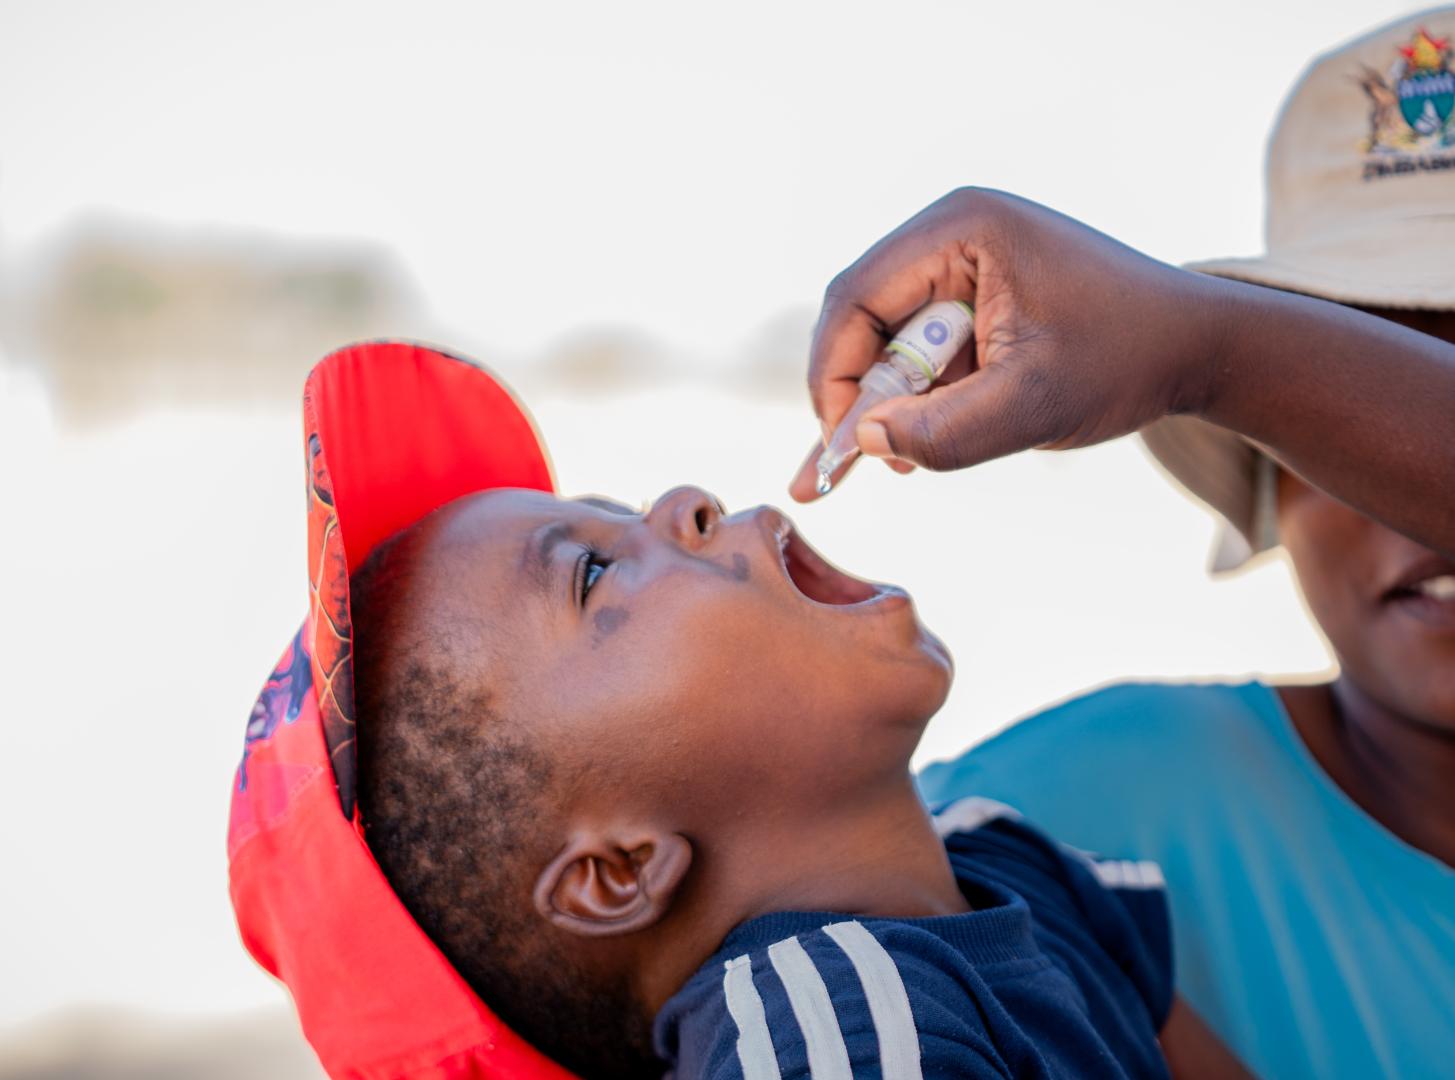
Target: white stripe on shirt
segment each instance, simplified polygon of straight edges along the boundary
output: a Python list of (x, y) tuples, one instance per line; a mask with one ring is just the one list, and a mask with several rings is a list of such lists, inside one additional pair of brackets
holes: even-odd
[(1088, 860), (1092, 869), (1103, 886), (1109, 888), (1149, 890), (1165, 888), (1165, 880), (1158, 863), (1147, 860), (1098, 860), (1093, 857)]
[(942, 838), (958, 832), (971, 832), (997, 819), (1004, 818), (1016, 819), (1021, 816), (1017, 810), (1001, 802), (977, 795), (956, 800), (933, 816), (933, 824), (938, 835)]
[(725, 962), (723, 986), (727, 1007), (738, 1029), (737, 1052), (744, 1080), (780, 1080), (780, 1072), (769, 1032), (762, 1000), (752, 980), (750, 955), (743, 955)]
[(883, 1080), (921, 1080), (919, 1039), (906, 989), (892, 957), (864, 926), (855, 920), (828, 925), (824, 930), (849, 958), (860, 980), (877, 1034)]
[(793, 937), (778, 942), (769, 947), (768, 956), (784, 987), (805, 1041), (810, 1075), (814, 1080), (853, 1080), (848, 1053), (831, 998), (821, 975), (797, 939)]

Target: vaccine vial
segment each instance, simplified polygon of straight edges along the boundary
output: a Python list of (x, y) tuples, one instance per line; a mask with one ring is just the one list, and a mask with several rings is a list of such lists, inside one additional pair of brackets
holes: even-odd
[(859, 454), (855, 431), (860, 418), (875, 405), (890, 398), (925, 393), (943, 372), (953, 358), (970, 340), (974, 330), (974, 314), (970, 305), (959, 301), (936, 301), (920, 309), (886, 346), (882, 357), (859, 380), (859, 397), (833, 433), (817, 463), (817, 490), (821, 496), (832, 490), (834, 474)]

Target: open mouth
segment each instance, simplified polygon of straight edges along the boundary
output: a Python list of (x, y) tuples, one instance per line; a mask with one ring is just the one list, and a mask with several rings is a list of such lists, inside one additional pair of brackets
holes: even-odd
[(1390, 590), (1386, 595), (1386, 599), (1395, 600), (1414, 598), (1425, 598), (1435, 601), (1455, 601), (1455, 574), (1444, 574), (1423, 579), (1406, 586), (1398, 586)]
[(1430, 557), (1421, 560), (1398, 579), (1381, 597), (1385, 603), (1406, 613), (1447, 628), (1455, 627), (1455, 564), (1438, 557)]
[(810, 547), (785, 520), (779, 535), (780, 551), (784, 568), (790, 581), (800, 594), (816, 603), (834, 606), (849, 606), (864, 603), (885, 594), (886, 588), (856, 578), (837, 569)]
[(1419, 598), (1440, 601), (1455, 600), (1455, 562), (1433, 554), (1427, 554), (1416, 561), (1401, 574), (1386, 591), (1383, 597), (1386, 601)]

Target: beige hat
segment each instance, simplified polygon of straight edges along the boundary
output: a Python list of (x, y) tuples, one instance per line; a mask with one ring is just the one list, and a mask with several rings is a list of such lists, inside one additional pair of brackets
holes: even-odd
[[(1455, 310), (1455, 7), (1442, 7), (1402, 19), (1314, 60), (1294, 84), (1270, 137), (1266, 167), (1266, 255), (1194, 262), (1186, 268), (1361, 306)], [(1145, 443), (1167, 472), (1231, 523), (1214, 556), (1213, 570), (1231, 569), (1278, 542), (1272, 514), (1274, 470), (1261, 453), (1231, 432), (1190, 417), (1168, 417), (1142, 431)]]

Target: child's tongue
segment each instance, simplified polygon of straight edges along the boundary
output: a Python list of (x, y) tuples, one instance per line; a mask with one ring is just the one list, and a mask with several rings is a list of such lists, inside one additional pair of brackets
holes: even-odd
[(839, 606), (856, 604), (873, 598), (879, 592), (874, 586), (837, 570), (819, 555), (794, 532), (789, 535), (783, 549), (784, 564), (791, 582), (807, 598), (819, 603)]

